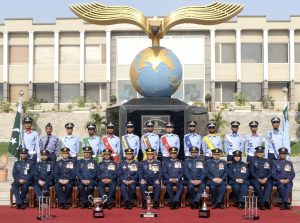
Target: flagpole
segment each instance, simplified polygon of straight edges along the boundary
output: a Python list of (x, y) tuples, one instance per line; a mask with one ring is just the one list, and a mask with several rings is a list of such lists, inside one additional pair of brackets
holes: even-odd
[(289, 125), (288, 108), (288, 88), (286, 87), (285, 86), (282, 90), (284, 100), (283, 113), (283, 128), (282, 126), (284, 136), (283, 140), (284, 148), (285, 146), (288, 150), (289, 154), (291, 153), (290, 145), (289, 130)]
[(22, 104), (24, 92), (22, 89), (19, 91), (19, 102), (18, 106), (21, 106), (20, 122), (19, 139), (19, 145), (22, 145), (22, 141), (20, 140), (24, 140), (20, 137), (21, 134), (23, 125), (22, 124), (23, 116), (22, 118), (23, 113), (23, 109)]

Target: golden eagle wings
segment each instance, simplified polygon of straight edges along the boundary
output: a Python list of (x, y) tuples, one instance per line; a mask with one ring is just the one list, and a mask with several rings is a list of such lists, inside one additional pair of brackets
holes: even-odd
[(120, 23), (127, 23), (136, 25), (142, 29), (150, 38), (157, 37), (161, 38), (174, 26), (183, 23), (192, 23), (206, 25), (213, 25), (225, 22), (232, 18), (241, 12), (244, 6), (240, 4), (220, 3), (216, 2), (209, 5), (201, 6), (189, 6), (180, 8), (174, 11), (164, 18), (159, 18), (155, 17), (150, 19), (144, 16), (142, 12), (134, 8), (126, 6), (107, 6), (97, 3), (93, 3), (73, 4), (69, 5), (70, 9), (78, 16), (84, 20), (88, 21), (88, 22), (100, 25), (110, 25)]

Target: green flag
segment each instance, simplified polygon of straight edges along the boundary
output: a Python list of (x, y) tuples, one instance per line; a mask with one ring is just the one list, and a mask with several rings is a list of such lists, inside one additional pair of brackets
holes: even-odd
[(21, 125), (22, 107), (22, 101), (21, 97), (20, 97), (17, 111), (13, 127), (10, 141), (8, 151), (9, 153), (17, 158), (18, 158), (18, 151), (20, 143), (20, 134), (22, 126)]

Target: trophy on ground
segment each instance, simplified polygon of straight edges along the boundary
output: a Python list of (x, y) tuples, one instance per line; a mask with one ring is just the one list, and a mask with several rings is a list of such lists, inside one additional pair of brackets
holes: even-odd
[(210, 216), (210, 210), (209, 210), (207, 205), (208, 199), (208, 195), (205, 190), (204, 191), (201, 196), (202, 204), (201, 208), (199, 210), (199, 217), (202, 218), (209, 218)]
[(42, 196), (38, 197), (38, 213), (37, 220), (44, 221), (51, 220), (52, 218), (51, 213), (50, 196), (45, 196), (48, 195), (48, 191), (42, 191)]
[(94, 207), (93, 213), (93, 217), (96, 218), (103, 218), (104, 216), (103, 208), (103, 204), (107, 201), (108, 197), (107, 195), (102, 196), (104, 197), (99, 197), (95, 198), (91, 195), (89, 195), (88, 198), (89, 202), (91, 202)]
[(152, 218), (157, 217), (157, 213), (153, 212), (152, 213), (151, 202), (151, 194), (152, 192), (145, 191), (146, 195), (147, 194), (146, 198), (147, 210), (146, 212), (142, 212), (140, 215), (142, 216), (140, 217), (148, 218)]
[(245, 196), (245, 200), (244, 219), (255, 221), (254, 220), (259, 220), (257, 204), (258, 196), (254, 196), (254, 192), (253, 190), (249, 190), (248, 195), (249, 196)]

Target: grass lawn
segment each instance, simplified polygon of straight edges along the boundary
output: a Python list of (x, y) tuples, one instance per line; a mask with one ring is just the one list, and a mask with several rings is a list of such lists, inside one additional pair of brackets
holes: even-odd
[(0, 156), (5, 153), (7, 153), (8, 149), (8, 147), (9, 143), (7, 142), (0, 142)]
[(298, 142), (291, 147), (292, 155), (295, 156), (300, 156), (300, 142)]

